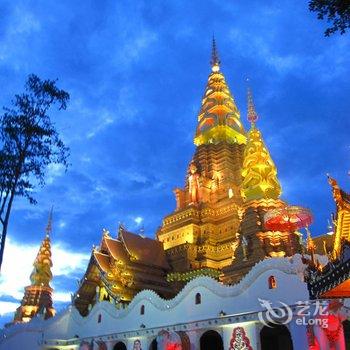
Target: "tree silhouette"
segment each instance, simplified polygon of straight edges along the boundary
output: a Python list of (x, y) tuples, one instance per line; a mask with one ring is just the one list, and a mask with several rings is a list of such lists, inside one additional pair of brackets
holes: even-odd
[(52, 163), (62, 164), (67, 170), (69, 151), (60, 138), (54, 124), (47, 113), (53, 105), (57, 105), (60, 111), (65, 109), (70, 95), (56, 86), (56, 81), (48, 80), (41, 80), (37, 75), (29, 75), (25, 85), (25, 92), (15, 97), (11, 104), (11, 108), (4, 107), (4, 113), (0, 118), (0, 221), (2, 228), (0, 246), (0, 271), (2, 264), (6, 238), (11, 211), (15, 196), (21, 196), (27, 198), (31, 204), (37, 203), (32, 193), (36, 186), (45, 184), (45, 171), (48, 165)]
[(328, 23), (329, 21), (333, 25), (325, 30), (325, 36), (329, 36), (340, 30), (340, 34), (344, 34), (349, 27), (350, 29), (350, 0), (311, 0), (309, 3), (309, 7), (310, 11), (317, 13), (317, 18), (322, 20), (326, 18)]

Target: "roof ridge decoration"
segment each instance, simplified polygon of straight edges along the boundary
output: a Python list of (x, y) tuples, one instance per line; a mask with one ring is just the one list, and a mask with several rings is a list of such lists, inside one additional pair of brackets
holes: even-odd
[(248, 201), (250, 200), (267, 199), (278, 199), (282, 192), (280, 184), (277, 177), (277, 169), (264, 142), (260, 131), (255, 124), (258, 118), (255, 109), (251, 90), (248, 88), (248, 119), (251, 123), (251, 128), (248, 133), (247, 144), (244, 151), (244, 157), (242, 171), (242, 175), (243, 179), (241, 191), (242, 197)]
[[(124, 227), (120, 227), (118, 237), (122, 242), (126, 250), (130, 256), (132, 260), (136, 261), (136, 260), (144, 262), (150, 265), (156, 266), (160, 266), (166, 270), (169, 270), (169, 265), (165, 257), (165, 254), (162, 243), (154, 239), (147, 237), (143, 237), (137, 234), (127, 231)], [(139, 244), (142, 243), (142, 246)]]
[(202, 103), (198, 116), (198, 123), (196, 133), (194, 140), (195, 145), (209, 144), (212, 143), (216, 144), (222, 142), (244, 144), (246, 143), (246, 138), (245, 131), (241, 122), (239, 112), (233, 97), (225, 80), (224, 76), (220, 70), (220, 62), (217, 48), (215, 38), (213, 38), (211, 63), (212, 67), (212, 71), (209, 76)]

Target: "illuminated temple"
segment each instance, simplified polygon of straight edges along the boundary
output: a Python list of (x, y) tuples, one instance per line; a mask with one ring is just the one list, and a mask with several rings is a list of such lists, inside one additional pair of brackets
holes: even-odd
[[(161, 226), (151, 239), (130, 231), (121, 224), (116, 235), (104, 229), (98, 246), (94, 246), (86, 271), (72, 297), (72, 306), (56, 315), (52, 306), (50, 233), (51, 223), (34, 264), (30, 287), (26, 287), (23, 300), (15, 315), (14, 324), (3, 332), (0, 349), (45, 349), (154, 350), (158, 349), (175, 350), (237, 350), (346, 349), (345, 338), (348, 314), (347, 298), (350, 294), (350, 196), (340, 188), (335, 180), (328, 177), (337, 209), (327, 234), (312, 238), (308, 227), (312, 220), (311, 213), (307, 209), (290, 204), (280, 198), (282, 191), (275, 165), (259, 127), (260, 121), (254, 105), (252, 92), (248, 90), (247, 116), (250, 130), (245, 131), (240, 113), (222, 72), (216, 45), (213, 40), (211, 69), (197, 118), (198, 122), (194, 137), (195, 150), (186, 170), (184, 187), (174, 189), (175, 210), (163, 218)], [(310, 300), (323, 300), (325, 313), (310, 320), (298, 312), (298, 305), (315, 311), (316, 307)], [(288, 320), (280, 319), (270, 306), (279, 307), (282, 303), (290, 313)], [(305, 241), (301, 231), (305, 228), (308, 233)]]
[(112, 298), (117, 301), (128, 302), (142, 289), (152, 289), (165, 298), (175, 295), (188, 281), (196, 276), (207, 275), (229, 284), (237, 282), (259, 261), (267, 257), (279, 257), (290, 256), (301, 251), (299, 235), (289, 231), (273, 232), (266, 230), (263, 225), (263, 217), (268, 210), (286, 206), (285, 202), (280, 199), (281, 191), (276, 168), (257, 125), (257, 116), (250, 91), (248, 101), (248, 118), (251, 124), (248, 133), (244, 129), (237, 106), (221, 71), (216, 47), (214, 44), (211, 65), (211, 70), (198, 116), (198, 123), (194, 139), (196, 149), (187, 169), (184, 187), (174, 189), (176, 204), (175, 211), (165, 217), (155, 239), (143, 238), (120, 227), (117, 237), (112, 238), (107, 231), (104, 232), (99, 247), (93, 250), (89, 266), (76, 294), (74, 303), (84, 316), (98, 298)]

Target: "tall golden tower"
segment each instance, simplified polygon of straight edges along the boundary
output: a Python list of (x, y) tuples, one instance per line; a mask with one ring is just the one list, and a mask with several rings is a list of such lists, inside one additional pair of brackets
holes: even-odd
[(52, 229), (52, 211), (51, 209), (46, 230), (46, 235), (42, 242), (33, 265), (34, 267), (30, 276), (31, 284), (30, 286), (25, 287), (25, 292), (21, 304), (17, 309), (14, 318), (14, 322), (28, 322), (37, 314), (42, 313), (45, 319), (49, 318), (55, 315), (55, 310), (52, 304), (52, 294), (53, 290), (50, 285), (52, 278), (52, 274), (51, 269), (52, 265), (51, 254), (51, 247), (50, 236)]
[(220, 63), (215, 41), (213, 41), (211, 69), (198, 117), (198, 122), (194, 142), (197, 147), (189, 164), (184, 187), (175, 189), (176, 207), (175, 212), (165, 217), (161, 228), (157, 233), (158, 240), (162, 242), (169, 262), (173, 270), (180, 274), (190, 270), (199, 271), (205, 269), (213, 269), (218, 270), (232, 263), (233, 246), (240, 223), (240, 213), (243, 202), (240, 192), (242, 178), (241, 171), (244, 149), (246, 142), (246, 134), (241, 121), (239, 112), (224, 76), (220, 69)]
[(115, 238), (104, 234), (99, 246), (94, 249), (86, 272), (79, 284), (79, 288), (73, 299), (75, 305), (82, 315), (86, 315), (93, 304), (102, 297), (120, 303), (128, 302), (142, 289), (152, 289), (165, 298), (172, 296), (190, 279), (200, 275), (208, 275), (219, 279), (225, 283), (234, 283), (241, 279), (257, 262), (267, 257), (292, 255), (300, 249), (299, 238), (294, 232), (271, 232), (264, 228), (263, 219), (266, 212), (287, 205), (280, 199), (281, 187), (277, 178), (277, 171), (260, 132), (255, 125), (257, 118), (251, 93), (248, 96), (248, 118), (252, 125), (250, 131), (246, 134), (240, 118), (240, 114), (220, 67), (220, 62), (215, 40), (213, 40), (211, 63), (211, 69), (198, 115), (198, 122), (194, 139), (195, 151), (189, 162), (183, 187), (174, 189), (176, 204), (175, 210), (164, 218), (154, 240), (145, 238), (121, 228)]

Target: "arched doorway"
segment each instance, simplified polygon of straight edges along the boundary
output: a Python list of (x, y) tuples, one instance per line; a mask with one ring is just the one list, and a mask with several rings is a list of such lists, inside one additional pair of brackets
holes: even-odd
[(223, 350), (223, 343), (221, 335), (217, 332), (213, 330), (209, 330), (204, 333), (203, 334), (200, 339), (200, 350)]
[(283, 325), (272, 325), (271, 327), (264, 326), (260, 332), (261, 350), (293, 350), (293, 345), (290, 333), (287, 327)]
[(118, 342), (114, 345), (113, 350), (127, 350), (127, 348), (125, 344), (122, 342), (120, 341)]
[(182, 348), (182, 350), (189, 350), (191, 349), (191, 345), (189, 337), (186, 332), (182, 331), (177, 331), (176, 333), (180, 336)]
[(343, 323), (343, 328), (345, 344), (346, 350), (350, 350), (350, 322), (349, 320), (345, 320)]
[(158, 343), (156, 338), (154, 338), (152, 342), (151, 342), (149, 346), (149, 350), (158, 350)]
[(107, 346), (103, 341), (99, 341), (97, 342), (98, 346), (98, 350), (107, 350)]

